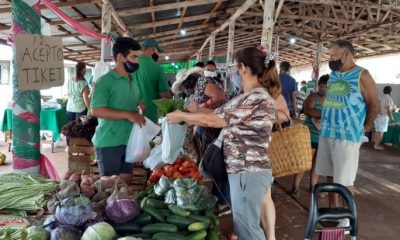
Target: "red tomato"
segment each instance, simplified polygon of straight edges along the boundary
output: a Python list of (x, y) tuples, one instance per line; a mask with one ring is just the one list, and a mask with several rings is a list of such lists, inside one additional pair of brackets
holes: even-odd
[(156, 176), (161, 177), (164, 173), (163, 169), (157, 169), (153, 171), (153, 174), (158, 175)]
[(181, 174), (185, 174), (190, 173), (190, 168), (183, 166), (182, 165), (179, 169), (179, 171)]
[(176, 171), (173, 175), (174, 178), (178, 179), (182, 179), (183, 177), (183, 175), (181, 173), (177, 172)]
[(151, 183), (155, 184), (158, 183), (158, 182), (160, 178), (160, 177), (154, 174), (153, 173), (150, 177), (150, 179), (149, 179)]
[(182, 166), (187, 167), (188, 167), (192, 166), (192, 162), (188, 160), (185, 160), (182, 164)]
[(180, 165), (174, 165), (173, 169), (174, 173), (177, 172), (179, 172)]
[(178, 158), (177, 160), (176, 158), (175, 164), (181, 164), (183, 162), (182, 158)]

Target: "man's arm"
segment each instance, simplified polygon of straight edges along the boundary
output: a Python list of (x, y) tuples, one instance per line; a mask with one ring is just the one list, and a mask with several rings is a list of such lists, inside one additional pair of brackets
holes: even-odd
[(374, 125), (374, 121), (377, 116), (379, 111), (378, 104), (378, 98), (376, 90), (376, 84), (374, 80), (370, 74), (367, 70), (364, 70), (361, 76), (360, 84), (361, 86), (361, 92), (364, 98), (364, 100), (367, 106), (367, 116), (364, 125), (365, 129), (367, 130), (371, 129)]
[(130, 112), (117, 110), (109, 108), (103, 107), (101, 108), (94, 108), (93, 111), (93, 116), (100, 118), (112, 120), (125, 120), (125, 119), (133, 123), (138, 124), (140, 125), (138, 126), (142, 126), (145, 124), (145, 120), (143, 116), (137, 113)]
[(165, 99), (171, 99), (172, 97), (171, 93), (168, 91), (169, 92), (164, 92), (159, 94), (160, 98)]
[(316, 94), (310, 94), (304, 102), (304, 112), (308, 117), (315, 118), (320, 118), (321, 116), (321, 111), (314, 109), (314, 108), (316, 101)]

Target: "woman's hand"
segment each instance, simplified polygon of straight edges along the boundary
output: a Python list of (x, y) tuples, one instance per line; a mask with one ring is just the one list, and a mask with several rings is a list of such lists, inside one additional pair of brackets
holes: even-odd
[(137, 124), (141, 127), (145, 126), (146, 121), (142, 114), (128, 112), (126, 118), (126, 119), (135, 124)]
[(166, 116), (169, 123), (173, 124), (177, 124), (183, 122), (184, 120), (184, 112), (183, 112), (179, 110), (175, 111), (171, 113), (167, 114), (167, 116)]

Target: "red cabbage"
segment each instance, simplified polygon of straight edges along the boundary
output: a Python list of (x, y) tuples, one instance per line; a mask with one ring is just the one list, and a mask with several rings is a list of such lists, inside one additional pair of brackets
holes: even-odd
[(132, 200), (126, 199), (123, 199), (119, 200), (115, 200), (109, 203), (106, 208), (106, 216), (112, 221), (116, 223), (122, 223), (127, 222), (133, 219), (137, 216), (139, 215), (140, 211), (137, 202)]
[(61, 203), (57, 206), (55, 215), (59, 223), (66, 225), (81, 226), (90, 219), (93, 213), (90, 200), (84, 196), (80, 195), (79, 196), (71, 197), (65, 199), (61, 201)]
[(50, 240), (80, 240), (81, 236), (82, 236), (82, 232), (72, 226), (65, 225), (55, 228), (51, 233)]

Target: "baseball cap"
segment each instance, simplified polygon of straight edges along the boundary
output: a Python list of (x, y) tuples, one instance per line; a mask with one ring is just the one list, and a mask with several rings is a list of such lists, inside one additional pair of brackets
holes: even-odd
[(164, 52), (162, 48), (159, 45), (157, 41), (151, 38), (152, 39), (148, 39), (143, 42), (142, 45), (145, 48), (150, 48), (148, 47), (156, 48), (160, 53)]

